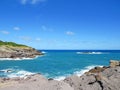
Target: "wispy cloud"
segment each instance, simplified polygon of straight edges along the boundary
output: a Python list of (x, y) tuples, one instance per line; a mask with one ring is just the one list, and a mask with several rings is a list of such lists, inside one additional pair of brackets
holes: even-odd
[(27, 0), (21, 0), (22, 5), (23, 4), (26, 4), (27, 2)]
[(74, 35), (75, 33), (71, 31), (67, 31), (66, 34), (69, 35)]
[(55, 31), (51, 28), (46, 27), (48, 26), (43, 25), (42, 27), (41, 25), (41, 29), (42, 31), (46, 31), (50, 32)]
[(42, 40), (39, 38), (34, 39), (37, 41), (38, 41)]
[(14, 30), (19, 31), (20, 29), (20, 27), (13, 27)]
[(41, 29), (44, 31), (48, 30), (46, 29), (48, 28), (44, 25), (40, 27), (42, 28)]
[(31, 4), (42, 3), (40, 2), (45, 2), (47, 0), (31, 0)]
[(27, 42), (32, 40), (31, 37), (26, 36), (23, 36), (19, 37), (19, 38), (25, 41), (27, 41)]
[(21, 3), (25, 5), (26, 4), (35, 4), (45, 2), (47, 0), (21, 0)]
[(40, 42), (41, 40), (41, 38), (37, 37), (38, 38), (33, 38), (29, 36), (21, 36), (17, 38), (21, 39), (21, 40), (29, 43), (36, 42)]
[(7, 34), (5, 35), (9, 34), (9, 32), (4, 30), (0, 31), (2, 34)]

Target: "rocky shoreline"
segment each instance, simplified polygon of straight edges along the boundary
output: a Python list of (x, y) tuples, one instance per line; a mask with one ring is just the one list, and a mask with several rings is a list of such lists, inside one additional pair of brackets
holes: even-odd
[(75, 75), (68, 77), (61, 81), (57, 81), (52, 79), (47, 79), (41, 75), (39, 74), (38, 74), (27, 76), (23, 78), (0, 78), (0, 90), (120, 90), (120, 61), (111, 60), (110, 62), (110, 66), (99, 67), (95, 67), (95, 68), (90, 70), (79, 77)]
[(33, 48), (26, 46), (21, 46), (23, 47), (18, 46), (14, 47), (15, 46), (9, 46), (3, 45), (5, 46), (0, 46), (0, 59), (6, 59), (4, 58), (8, 59), (6, 58), (13, 59), (18, 59), (31, 58), (35, 58), (37, 56), (43, 55), (43, 53)]

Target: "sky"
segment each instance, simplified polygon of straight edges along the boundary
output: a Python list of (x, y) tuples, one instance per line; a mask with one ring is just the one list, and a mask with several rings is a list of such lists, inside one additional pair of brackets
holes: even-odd
[(0, 40), (5, 41), (10, 41), (15, 42), (20, 44), (24, 44), (35, 48), (38, 49), (88, 49), (115, 49), (120, 50), (120, 0), (0, 0)]

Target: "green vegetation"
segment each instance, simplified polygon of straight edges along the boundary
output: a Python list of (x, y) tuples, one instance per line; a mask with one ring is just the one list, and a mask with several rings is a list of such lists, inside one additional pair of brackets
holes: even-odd
[(6, 45), (7, 46), (21, 47), (28, 47), (28, 46), (20, 44), (17, 44), (13, 42), (6, 42), (0, 41), (0, 46)]

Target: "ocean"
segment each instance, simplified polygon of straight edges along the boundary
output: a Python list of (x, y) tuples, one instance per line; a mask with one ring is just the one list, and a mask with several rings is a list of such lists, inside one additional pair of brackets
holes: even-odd
[(96, 67), (97, 66), (108, 66), (110, 60), (120, 60), (120, 50), (43, 50), (41, 51), (45, 53), (45, 55), (33, 59), (19, 60), (10, 60), (8, 59), (4, 60), (0, 59), (0, 77), (23, 77), (27, 75), (36, 74), (34, 73), (39, 73), (43, 75), (48, 78), (53, 78), (57, 80), (61, 80), (68, 76), (72, 75), (74, 74), (79, 76), (83, 74), (85, 72), (92, 68)]

